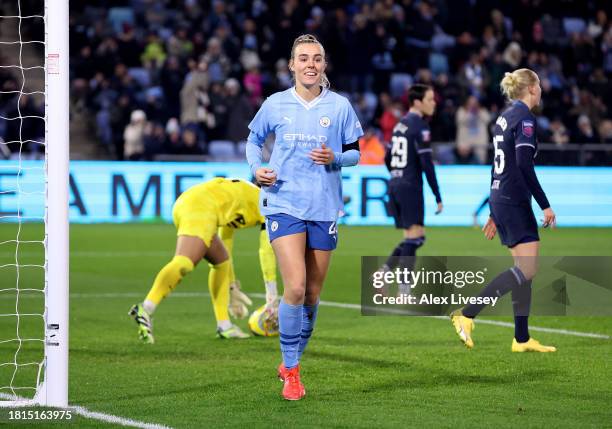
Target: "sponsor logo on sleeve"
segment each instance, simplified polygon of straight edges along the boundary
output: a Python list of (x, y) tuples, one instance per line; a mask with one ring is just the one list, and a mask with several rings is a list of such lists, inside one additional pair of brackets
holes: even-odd
[(534, 122), (530, 120), (526, 120), (522, 121), (522, 134), (526, 137), (532, 137), (534, 133)]

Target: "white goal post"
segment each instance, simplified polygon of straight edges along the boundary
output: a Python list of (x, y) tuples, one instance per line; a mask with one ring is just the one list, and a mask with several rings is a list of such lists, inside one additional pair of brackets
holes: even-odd
[(45, 99), (46, 124), (45, 139), (45, 152), (47, 183), (46, 190), (45, 249), (46, 253), (45, 276), (45, 325), (46, 329), (45, 342), (45, 355), (46, 361), (43, 385), (39, 392), (40, 403), (50, 406), (64, 407), (68, 406), (68, 361), (69, 265), (68, 261), (69, 253), (68, 189), (69, 183), (69, 25), (69, 0), (45, 0), (45, 79), (46, 84)]
[[(14, 361), (4, 365), (14, 365), (16, 374), (20, 364), (17, 355), (24, 341), (44, 341), (44, 358), (38, 366), (38, 376), (33, 397), (22, 397), (11, 379), (10, 394), (0, 392), (0, 407), (7, 407), (41, 405), (55, 407), (68, 407), (68, 288), (69, 274), (68, 265), (69, 233), (68, 210), (69, 160), (69, 0), (44, 0), (44, 40), (45, 112), (44, 116), (45, 130), (44, 149), (45, 208), (44, 261), (44, 333), (40, 332), (41, 339), (22, 339), (19, 335), (19, 298), (22, 287), (19, 283), (19, 260), (15, 265), (17, 272), (17, 286), (1, 290), (9, 291), (14, 290), (17, 298), (15, 314), (6, 316), (17, 316), (17, 337), (3, 342), (15, 341), (19, 344)], [(18, 92), (19, 101), (24, 94), (25, 78), (24, 70), (41, 67), (23, 67), (21, 51), (26, 43), (43, 43), (43, 41), (22, 40), (22, 22), (27, 19), (41, 19), (40, 12), (35, 16), (22, 15), (21, 0), (14, 0), (18, 15), (0, 16), (0, 20), (5, 19), (19, 20), (19, 40), (2, 43), (19, 47), (19, 58), (9, 58), (13, 68), (19, 69), (22, 77), (21, 88)], [(20, 230), (22, 221), (18, 202), (17, 216)], [(4, 242), (15, 242), (19, 250), (20, 240), (18, 232), (17, 239)], [(19, 172), (22, 172), (21, 149), (19, 155)], [(23, 118), (20, 113), (16, 120), (20, 120), (23, 127)], [(19, 190), (19, 173), (17, 178), (17, 190)], [(22, 148), (25, 142), (19, 141)], [(34, 289), (22, 289), (29, 292)], [(14, 118), (3, 118), (10, 121)]]

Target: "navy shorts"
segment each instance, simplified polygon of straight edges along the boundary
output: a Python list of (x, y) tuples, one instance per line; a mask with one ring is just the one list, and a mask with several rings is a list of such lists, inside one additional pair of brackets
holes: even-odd
[(308, 248), (318, 250), (333, 250), (336, 248), (338, 239), (336, 222), (332, 221), (314, 221), (302, 220), (287, 214), (282, 213), (278, 214), (268, 215), (266, 222), (268, 235), (271, 243), (275, 239), (283, 236), (301, 233), (306, 233), (306, 243)]
[(388, 208), (390, 213), (394, 219), (396, 228), (408, 228), (413, 225), (424, 225), (424, 200), (422, 188), (406, 185), (400, 183), (396, 184), (390, 181), (388, 191)]
[(491, 217), (495, 223), (502, 244), (510, 248), (514, 247), (518, 244), (539, 241), (538, 227), (537, 222), (531, 207), (526, 205), (512, 205), (500, 203), (490, 202)]

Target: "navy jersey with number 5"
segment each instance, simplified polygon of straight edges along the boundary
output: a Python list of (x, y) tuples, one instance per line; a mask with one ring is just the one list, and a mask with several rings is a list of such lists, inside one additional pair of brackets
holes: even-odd
[(542, 210), (550, 207), (548, 200), (538, 181), (534, 168), (534, 161), (537, 151), (536, 128), (537, 124), (535, 117), (526, 104), (521, 101), (514, 101), (497, 119), (493, 138), (494, 154), (491, 185), (490, 202), (514, 205), (526, 205), (531, 206), (532, 195)]
[(391, 175), (391, 182), (420, 189), (424, 186), (422, 175), (424, 171), (437, 203), (442, 202), (432, 160), (432, 150), (430, 145), (431, 135), (428, 125), (422, 117), (415, 113), (409, 112), (395, 125), (390, 146), (386, 153), (385, 162)]

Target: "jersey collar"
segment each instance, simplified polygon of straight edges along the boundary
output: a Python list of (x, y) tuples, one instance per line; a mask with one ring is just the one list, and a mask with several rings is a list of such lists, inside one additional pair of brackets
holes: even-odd
[(324, 97), (327, 93), (328, 92), (327, 88), (322, 88), (321, 94), (309, 102), (305, 100), (296, 92), (295, 87), (291, 87), (291, 93), (298, 102), (307, 110), (309, 110), (318, 104)]
[(515, 102), (514, 102), (516, 106), (519, 106), (524, 109), (529, 110), (528, 106), (522, 101), (520, 100), (515, 100)]

